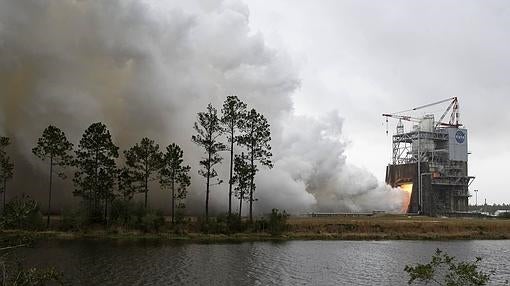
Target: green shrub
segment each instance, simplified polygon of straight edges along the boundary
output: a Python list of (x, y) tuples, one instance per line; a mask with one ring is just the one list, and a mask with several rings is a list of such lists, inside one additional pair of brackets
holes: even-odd
[(62, 212), (62, 222), (61, 229), (67, 231), (80, 231), (84, 229), (88, 225), (91, 223), (91, 218), (89, 213), (86, 209), (82, 207), (70, 209), (64, 209)]
[(182, 204), (179, 204), (175, 213), (175, 218), (174, 223), (172, 226), (172, 230), (177, 234), (185, 234), (187, 231), (187, 227), (188, 223), (186, 220), (184, 213), (184, 204), (180, 203)]
[(164, 217), (162, 211), (158, 210), (150, 210), (146, 212), (146, 213), (141, 219), (140, 223), (140, 227), (143, 231), (148, 232), (155, 232), (159, 231), (162, 226), (163, 226), (165, 222)]
[(413, 266), (407, 265), (404, 270), (409, 276), (408, 284), (410, 285), (416, 282), (423, 284), (433, 283), (437, 285), (460, 286), (477, 286), (488, 285), (490, 278), (494, 273), (494, 271), (486, 272), (479, 269), (481, 258), (477, 257), (473, 262), (467, 261), (458, 262), (455, 257), (450, 256), (446, 253), (438, 249), (437, 249), (429, 264), (417, 264)]
[(162, 211), (149, 209), (146, 210), (143, 203), (124, 200), (114, 200), (112, 204), (110, 212), (110, 225), (123, 227), (131, 229), (136, 229), (149, 232), (159, 231), (165, 223), (164, 217)]
[(38, 203), (27, 195), (23, 194), (20, 198), (16, 197), (6, 204), (5, 209), (3, 215), (1, 219), (1, 224), (3, 228), (18, 229), (28, 229), (32, 230), (41, 228), (43, 224), (42, 215), (39, 209)]
[(110, 224), (116, 226), (120, 226), (130, 228), (139, 228), (141, 223), (142, 217), (144, 217), (146, 213), (143, 203), (139, 202), (139, 203), (131, 201), (121, 200), (114, 200), (112, 203), (110, 213)]
[(175, 214), (175, 218), (174, 221), (175, 225), (182, 225), (186, 224), (185, 214), (184, 212), (185, 206), (183, 203), (179, 203), (181, 204), (178, 204)]
[(210, 217), (209, 221), (204, 220), (204, 218), (200, 217), (197, 222), (199, 227), (199, 231), (203, 233), (210, 234), (227, 234), (228, 232), (228, 228), (226, 224), (222, 218), (217, 219), (211, 218)]
[(246, 225), (242, 223), (242, 222), (238, 215), (234, 214), (230, 215), (226, 214), (221, 214), (214, 218), (211, 218), (207, 223), (203, 218), (199, 218), (198, 223), (200, 231), (205, 233), (220, 234), (228, 234), (236, 232), (241, 232), (246, 229)]
[(254, 223), (249, 226), (250, 229), (255, 232), (266, 232), (271, 234), (276, 235), (280, 234), (288, 229), (287, 219), (289, 215), (284, 211), (280, 211), (275, 208), (273, 208), (271, 214), (264, 218), (257, 219)]
[(268, 225), (268, 229), (269, 233), (274, 234), (272, 235), (280, 234), (285, 231), (286, 231), (288, 226), (287, 224), (287, 220), (289, 215), (285, 212), (287, 211), (280, 212), (278, 209), (274, 208), (271, 213), (269, 217)]
[(246, 226), (242, 221), (238, 214), (231, 214), (229, 218), (227, 215), (227, 221), (230, 233), (231, 232), (241, 232), (245, 231), (246, 227)]
[(213, 228), (214, 229), (212, 229), (214, 233), (228, 234), (231, 232), (230, 228), (229, 217), (227, 213), (225, 213), (217, 216), (213, 221), (214, 223), (212, 224)]
[(253, 224), (250, 224), (249, 227), (252, 231), (257, 232), (266, 232), (268, 229), (268, 223), (267, 219), (263, 218), (261, 218), (254, 221)]
[(211, 234), (218, 233), (217, 231), (218, 227), (217, 226), (217, 222), (211, 218), (207, 221), (200, 217), (197, 222), (198, 224), (199, 232), (207, 234)]
[[(159, 231), (164, 224), (165, 223), (163, 213), (160, 211), (145, 209), (143, 203), (123, 200), (114, 200), (111, 205), (108, 222), (110, 227), (123, 229), (132, 229), (141, 230), (147, 232)], [(95, 215), (89, 212), (85, 206), (77, 209), (64, 210), (62, 214), (62, 229), (67, 230), (80, 231), (84, 229), (95, 222)]]

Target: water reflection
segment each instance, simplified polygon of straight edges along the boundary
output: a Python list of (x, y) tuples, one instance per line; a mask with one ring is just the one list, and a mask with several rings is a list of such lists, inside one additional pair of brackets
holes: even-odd
[(483, 268), (497, 270), (494, 282), (502, 282), (510, 276), (510, 271), (507, 263), (510, 257), (510, 241), (467, 241), (445, 242), (407, 241), (384, 241), (378, 242), (356, 241), (294, 241), (282, 243), (259, 242), (236, 244), (173, 244), (100, 241), (49, 241), (37, 243), (33, 249), (20, 249), (19, 254), (31, 265), (44, 266), (53, 265), (65, 273), (66, 282), (70, 285), (406, 285), (407, 277), (403, 270), (406, 264), (427, 261), (437, 247), (461, 259), (473, 259), (477, 255), (484, 259)]

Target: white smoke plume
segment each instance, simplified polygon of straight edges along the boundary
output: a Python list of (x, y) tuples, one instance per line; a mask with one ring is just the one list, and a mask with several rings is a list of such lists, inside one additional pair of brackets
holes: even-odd
[[(0, 132), (13, 138), (17, 154), (16, 175), (11, 189), (30, 193), (40, 199), (45, 198), (45, 168), (29, 153), (44, 128), (50, 124), (60, 126), (76, 144), (84, 129), (92, 122), (102, 121), (110, 128), (116, 143), (122, 148), (129, 147), (145, 136), (155, 138), (163, 148), (173, 141), (184, 147), (186, 159), (193, 167), (193, 182), (189, 205), (196, 210), (203, 204), (203, 181), (196, 173), (201, 150), (191, 144), (192, 126), (198, 112), (211, 102), (219, 109), (226, 95), (235, 94), (267, 117), (272, 125), (275, 169), (263, 170), (257, 178), (257, 211), (263, 212), (276, 207), (296, 212), (329, 211), (400, 210), (402, 202), (402, 193), (378, 183), (374, 176), (366, 171), (346, 164), (345, 145), (340, 138), (343, 121), (335, 112), (318, 120), (294, 115), (291, 96), (299, 86), (299, 78), (292, 63), (283, 52), (269, 49), (262, 35), (249, 30), (249, 12), (247, 6), (238, 1), (137, 1), (128, 0), (92, 1), (36, 0), (18, 1), (1, 0), (0, 5)], [(227, 185), (215, 187), (211, 196), (213, 207), (218, 211), (224, 210), (227, 200)], [(69, 204), (72, 200), (72, 185), (69, 181), (59, 186), (60, 194), (55, 197), (57, 205)], [(150, 193), (152, 206), (165, 207), (164, 199), (169, 196), (155, 188)]]

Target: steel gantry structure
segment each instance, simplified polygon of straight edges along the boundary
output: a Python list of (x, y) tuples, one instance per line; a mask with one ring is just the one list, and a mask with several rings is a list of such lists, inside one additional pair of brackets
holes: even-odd
[[(433, 215), (467, 211), (467, 203), (469, 195), (468, 188), (470, 183), (474, 177), (468, 176), (467, 161), (467, 131), (460, 122), (459, 102), (457, 96), (394, 113), (385, 113), (386, 123), (390, 119), (397, 119), (396, 133), (392, 135), (392, 161), (387, 170), (386, 182), (394, 187), (399, 187), (405, 184), (413, 184), (408, 207), (406, 211)], [(426, 114), (420, 117), (407, 114), (449, 102), (448, 106), (436, 122), (434, 114)], [(404, 127), (404, 122), (411, 122), (412, 128), (406, 131)], [(447, 123), (443, 120), (448, 117)]]

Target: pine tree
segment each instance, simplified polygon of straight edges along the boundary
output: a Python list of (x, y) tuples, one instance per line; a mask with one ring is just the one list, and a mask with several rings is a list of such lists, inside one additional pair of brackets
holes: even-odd
[(118, 158), (118, 148), (112, 141), (111, 135), (106, 126), (102, 123), (98, 122), (91, 125), (87, 128), (80, 141), (77, 150), (75, 151), (76, 155), (75, 163), (77, 170), (74, 177), (75, 189), (74, 194), (81, 197), (88, 203), (89, 209), (95, 215), (101, 214), (101, 203), (104, 203), (104, 218), (106, 223), (108, 203), (113, 199), (113, 189), (117, 172), (115, 159)]
[(233, 178), (234, 160), (234, 145), (237, 141), (237, 137), (236, 133), (242, 126), (245, 115), (246, 108), (246, 104), (239, 100), (238, 96), (228, 96), (223, 104), (222, 113), (221, 123), (225, 134), (227, 134), (228, 140), (230, 144), (230, 162), (229, 185), (229, 197), (228, 214), (230, 218), (232, 211)]
[(148, 200), (149, 182), (157, 179), (162, 163), (162, 154), (159, 150), (159, 145), (149, 138), (143, 138), (140, 143), (136, 144), (128, 150), (124, 151), (124, 153), (126, 160), (126, 164), (133, 175), (134, 182), (136, 182), (141, 193), (144, 193), (144, 205), (146, 210), (148, 206)]
[(236, 197), (239, 199), (239, 212), (238, 214), (240, 219), (242, 216), (242, 207), (243, 201), (248, 200), (246, 195), (250, 189), (250, 184), (253, 170), (247, 160), (249, 158), (243, 153), (240, 155), (235, 155), (235, 165), (234, 169), (235, 175), (232, 181), (236, 183), (235, 192)]
[(135, 175), (131, 172), (129, 168), (125, 167), (123, 167), (117, 170), (117, 186), (120, 197), (121, 196), (123, 200), (128, 201), (132, 199), (134, 195), (138, 190), (135, 184)]
[(49, 160), (49, 188), (48, 199), (47, 222), (47, 227), (49, 227), (50, 221), (51, 200), (52, 190), (52, 185), (54, 168), (57, 168), (57, 175), (65, 180), (65, 175), (62, 169), (72, 164), (73, 157), (71, 153), (73, 149), (73, 144), (68, 141), (65, 135), (65, 133), (55, 126), (50, 125), (44, 130), (42, 135), (38, 140), (36, 147), (32, 148), (32, 153), (43, 161)]
[(13, 177), (14, 173), (14, 165), (11, 161), (11, 159), (8, 155), (5, 149), (10, 143), (10, 139), (7, 137), (0, 137), (0, 176), (1, 190), (3, 194), (3, 210), (5, 210), (6, 200), (7, 185), (7, 181)]
[(254, 194), (255, 188), (254, 179), (258, 169), (257, 164), (270, 168), (274, 167), (271, 161), (272, 156), (270, 142), (271, 141), (270, 128), (268, 121), (263, 115), (258, 113), (255, 109), (251, 109), (246, 116), (243, 126), (243, 133), (239, 138), (239, 144), (245, 147), (248, 151), (247, 155), (251, 170), (249, 189), (249, 212), (250, 222), (253, 222), (253, 202), (255, 201)]
[[(198, 171), (200, 175), (206, 178), (206, 194), (205, 211), (206, 221), (208, 221), (209, 215), (209, 196), (211, 183), (210, 180), (218, 176), (218, 172), (213, 167), (221, 162), (223, 158), (219, 156), (218, 152), (225, 150), (225, 145), (218, 140), (222, 133), (222, 129), (217, 114), (217, 110), (210, 104), (208, 104), (206, 112), (198, 112), (198, 121), (194, 123), (194, 130), (198, 133), (192, 136), (192, 141), (204, 149), (206, 156), (199, 164), (204, 168)], [(218, 180), (218, 184), (220, 184), (222, 180)]]
[(172, 223), (173, 225), (175, 222), (175, 216), (176, 200), (183, 200), (186, 196), (186, 191), (191, 183), (191, 178), (189, 174), (191, 167), (183, 165), (183, 150), (176, 144), (174, 143), (166, 147), (166, 152), (163, 157), (163, 164), (160, 173), (160, 184), (166, 188), (170, 188), (172, 200), (171, 201)]

